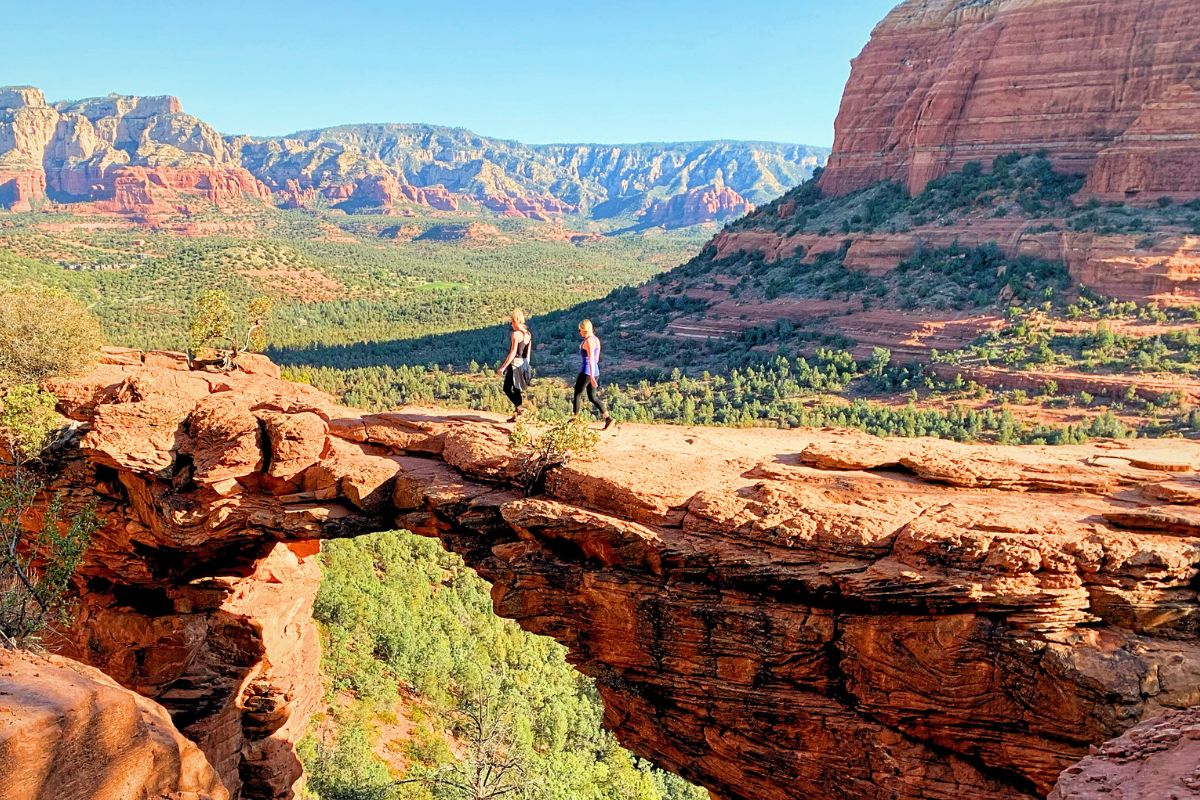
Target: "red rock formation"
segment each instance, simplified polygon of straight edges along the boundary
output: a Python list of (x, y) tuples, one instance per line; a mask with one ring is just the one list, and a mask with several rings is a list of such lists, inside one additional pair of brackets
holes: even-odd
[(280, 198), (278, 205), (283, 208), (302, 208), (309, 207), (316, 201), (317, 195), (316, 189), (310, 185), (302, 187), (300, 181), (296, 179), (288, 179), (283, 189), (279, 192)]
[(708, 186), (695, 188), (685, 193), (656, 202), (638, 214), (642, 225), (678, 228), (710, 222), (724, 222), (741, 216), (752, 210), (753, 206), (736, 192), (722, 183), (718, 182)]
[[(123, 681), (163, 698), (184, 730), (192, 730), (224, 777), (231, 774), (231, 701), (244, 731), (271, 728), (287, 708), (295, 720), (303, 703), (279, 684), (290, 665), (268, 655), (274, 690), (259, 691), (260, 660), (277, 626), (303, 626), (303, 613), (282, 619), (249, 589), (237, 603), (237, 586), (257, 587), (285, 544), (397, 527), (440, 538), (492, 583), (496, 611), (568, 645), (571, 661), (598, 681), (607, 724), (628, 747), (732, 800), (848, 797), (901, 799), (1044, 797), (1060, 772), (1098, 745), (1162, 710), (1200, 705), (1200, 608), (1193, 585), (1200, 556), (1200, 443), (1113, 443), (1056, 449), (970, 446), (932, 440), (883, 440), (848, 431), (713, 430), (631, 425), (604, 441), (597, 455), (551, 471), (543, 495), (528, 498), (509, 483), (519, 468), (503, 427), (484, 418), (420, 412), (368, 415), (337, 407), (309, 387), (279, 382), (267, 374), (186, 372), (176, 356), (121, 352), (84, 379), (54, 384), (63, 412), (83, 423), (82, 438), (61, 453), (56, 482), (74, 504), (94, 495), (106, 522), (84, 564), (85, 611), (75, 629), (78, 653), (120, 673)], [(286, 739), (239, 764), (245, 797), (284, 796), (283, 782), (252, 783), (246, 775), (286, 754)], [(276, 586), (280, 608), (297, 580), (288, 575)], [(261, 696), (270, 697), (269, 725), (255, 713)]]
[(184, 113), (177, 98), (113, 96), (49, 105), (39, 90), (27, 87), (0, 90), (0, 207), (24, 210), (49, 198), (69, 202), (98, 202), (86, 210), (144, 216), (177, 213), (189, 203), (204, 201), (221, 206), (272, 200), (269, 189), (238, 164), (220, 134), (201, 121)]
[(1200, 709), (1172, 712), (1138, 725), (1120, 737), (1101, 746), (1095, 753), (1064, 772), (1050, 796), (1050, 800), (1092, 800), (1099, 797), (1108, 800), (1184, 799), (1200, 797)]
[(248, 201), (271, 202), (271, 191), (244, 169), (232, 167), (218, 169), (161, 167), (122, 167), (112, 171), (95, 190), (101, 196), (108, 196), (94, 204), (103, 211), (124, 214), (148, 215), (177, 213), (199, 199), (224, 208), (243, 204)]
[(27, 212), (32, 210), (36, 204), (46, 200), (46, 181), (44, 172), (30, 169), (8, 169), (0, 168), (0, 206), (15, 212)]
[(57, 656), (43, 657), (0, 648), (0, 796), (8, 800), (229, 800), (230, 794), (197, 746), (179, 734), (165, 710), (154, 702), (121, 687), (99, 671)]
[(835, 147), (821, 181), (822, 190), (839, 195), (881, 180), (897, 180), (916, 193), (929, 181), (975, 159), (987, 164), (1005, 152), (1046, 150), (1060, 171), (1092, 173), (1086, 191), (1112, 197), (1200, 196), (1200, 103), (1200, 43), (1193, 31), (1195, 7), (1193, 0), (1050, 0), (1036, 3), (1023, 0), (905, 0), (875, 29), (870, 42), (855, 61), (836, 123)]
[(515, 196), (486, 194), (479, 200), (485, 208), (507, 216), (521, 217), (548, 222), (567, 213), (577, 212), (577, 208), (549, 195), (543, 196), (532, 195), (524, 196)]
[(338, 207), (348, 211), (363, 211), (388, 214), (394, 210), (395, 205), (406, 202), (444, 211), (453, 211), (458, 209), (458, 199), (443, 187), (437, 186), (420, 188), (399, 180), (392, 174), (366, 176), (355, 182), (352, 190)]
[(847, 267), (874, 275), (884, 274), (912, 255), (918, 248), (973, 247), (996, 242), (1008, 256), (1025, 255), (1064, 262), (1073, 280), (1105, 296), (1142, 302), (1153, 301), (1164, 304), (1189, 304), (1200, 302), (1200, 237), (1174, 231), (1155, 237), (1151, 245), (1146, 245), (1142, 234), (1100, 234), (1062, 230), (1062, 220), (1052, 232), (1041, 229), (1044, 219), (1034, 222), (1016, 217), (998, 219), (974, 220), (948, 227), (933, 223), (904, 233), (853, 233), (824, 236), (817, 234), (790, 235), (764, 229), (724, 230), (711, 241), (720, 259), (741, 251), (762, 253), (769, 263), (791, 257), (802, 251), (810, 262), (822, 253), (838, 252), (846, 242), (851, 243), (843, 261)]

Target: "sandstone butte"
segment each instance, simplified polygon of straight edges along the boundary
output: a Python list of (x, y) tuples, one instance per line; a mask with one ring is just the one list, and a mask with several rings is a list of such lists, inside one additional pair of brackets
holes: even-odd
[(1089, 174), (1084, 193), (1111, 199), (1200, 196), (1200, 40), (1194, 34), (1195, 0), (905, 0), (880, 23), (853, 67), (837, 119), (834, 149), (821, 180), (822, 189), (838, 195), (883, 180), (898, 180), (915, 193), (931, 180), (974, 160), (989, 163), (1004, 152), (1045, 149), (1061, 171)]
[[(998, 154), (1046, 151), (1057, 170), (1088, 176), (1079, 197), (1142, 203), (1169, 196), (1177, 201), (1200, 197), (1200, 39), (1194, 35), (1195, 0), (905, 0), (880, 23), (852, 67), (835, 126), (835, 144), (819, 183), (824, 194), (841, 195), (884, 181), (897, 181), (916, 194), (930, 181), (975, 160), (989, 166)], [(1065, 221), (1012, 217), (971, 219), (946, 227), (935, 221), (907, 232), (789, 236), (766, 227), (723, 231), (713, 242), (719, 253), (762, 252), (770, 262), (803, 250), (808, 261), (851, 242), (844, 264), (851, 269), (886, 273), (919, 247), (976, 246), (994, 241), (1010, 256), (1024, 255), (1065, 262), (1074, 281), (1109, 297), (1177, 305), (1200, 302), (1200, 237), (1185, 228), (1163, 228), (1147, 243), (1145, 234), (1104, 234), (1066, 230)]]
[[(51, 384), (75, 430), (50, 467), (70, 506), (95, 498), (104, 521), (80, 571), (76, 619), (53, 645), (61, 656), (92, 666), (141, 697), (114, 697), (111, 683), (64, 660), (31, 670), (25, 662), (0, 663), (0, 776), (43, 775), (4, 794), (11, 799), (152, 797), (166, 777), (178, 776), (180, 797), (289, 798), (301, 771), (292, 747), (319, 701), (318, 645), (310, 612), (318, 581), (317, 540), (395, 528), (437, 538), (492, 583), (496, 613), (567, 645), (573, 665), (596, 679), (605, 707), (604, 723), (632, 750), (730, 800), (809, 798), (1044, 798), (1068, 767), (1076, 784), (1115, 743), (1075, 767), (1095, 747), (1150, 719), (1200, 706), (1200, 608), (1194, 583), (1200, 558), (1200, 442), (1107, 442), (1066, 448), (977, 446), (923, 439), (879, 439), (848, 430), (739, 430), (625, 425), (592, 455), (551, 471), (543, 493), (529, 498), (515, 488), (506, 428), (487, 415), (411, 409), (376, 415), (343, 408), (310, 387), (281, 381), (269, 361), (246, 357), (232, 374), (188, 372), (177, 354), (108, 350), (89, 376)], [(47, 751), (72, 751), (98, 694), (124, 707), (121, 725), (147, 731), (132, 747), (145, 791), (60, 793), (45, 768)], [(207, 774), (155, 710), (161, 706), (208, 760), (225, 789), (202, 789)], [(104, 761), (86, 747), (79, 765), (106, 787)]]

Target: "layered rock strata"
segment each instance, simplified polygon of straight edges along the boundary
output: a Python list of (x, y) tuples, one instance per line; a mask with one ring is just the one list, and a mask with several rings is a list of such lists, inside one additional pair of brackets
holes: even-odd
[(853, 233), (828, 236), (807, 233), (792, 235), (761, 228), (723, 230), (710, 242), (719, 258), (742, 252), (761, 253), (769, 264), (800, 253), (809, 264), (823, 253), (840, 253), (846, 246), (843, 262), (849, 269), (882, 276), (921, 249), (998, 245), (1008, 257), (1027, 256), (1065, 263), (1073, 281), (1107, 297), (1168, 305), (1200, 304), (1200, 237), (1177, 229), (1164, 231), (1147, 242), (1142, 234), (1105, 234), (1065, 230), (1062, 219), (1049, 231), (1044, 221), (1014, 218), (977, 220), (950, 227), (932, 223), (900, 233)]
[[(677, 209), (662, 207), (654, 212), (673, 227), (726, 218), (729, 202), (765, 202), (808, 178), (824, 160), (826, 148), (759, 142), (713, 142), (622, 145), (531, 145), (479, 136), (469, 131), (425, 125), (348, 125), (272, 138), (221, 135), (203, 121), (184, 112), (177, 97), (112, 96), (52, 104), (34, 87), (0, 87), (0, 208), (26, 212), (53, 204), (74, 205), (82, 211), (146, 217), (160, 224), (162, 217), (191, 214), (205, 203), (229, 210), (271, 202), (288, 208), (327, 205), (353, 212), (413, 214), (412, 205), (439, 211), (476, 210), (546, 221), (577, 213), (601, 219), (634, 214), (656, 202), (690, 194), (698, 196)], [(705, 201), (706, 186), (725, 181), (729, 190)]]
[(0, 88), (0, 206), (24, 212), (52, 200), (67, 202), (97, 202), (97, 210), (136, 215), (179, 213), (199, 199), (220, 206), (272, 200), (270, 190), (239, 165), (222, 136), (202, 121), (185, 113), (175, 97), (138, 97), (114, 95), (75, 102), (48, 104), (41, 92), (33, 87)]
[(905, 0), (879, 24), (853, 67), (837, 119), (834, 149), (820, 183), (823, 190), (838, 195), (884, 180), (896, 180), (917, 193), (931, 180), (976, 160), (989, 165), (995, 156), (1009, 152), (1045, 150), (1060, 171), (1088, 174), (1086, 194), (1114, 199), (1200, 196), (1200, 42), (1191, 31), (1196, 8), (1192, 0), (974, 0)]
[[(1200, 704), (1200, 609), (1194, 585), (1200, 552), (1200, 444), (1178, 441), (1156, 444), (1116, 442), (1057, 449), (959, 445), (935, 440), (884, 440), (845, 430), (725, 430), (629, 426), (604, 440), (595, 455), (549, 472), (543, 493), (530, 498), (512, 485), (520, 466), (508, 447), (506, 429), (484, 414), (411, 411), (370, 415), (339, 407), (309, 387), (280, 382), (262, 362), (227, 375), (188, 372), (170, 355), (112, 352), (88, 378), (55, 384), (62, 412), (80, 423), (78, 442), (62, 454), (59, 484), (74, 504), (94, 495), (107, 522), (88, 555), (75, 656), (118, 672), (121, 682), (166, 700), (182, 730), (192, 731), (225, 780), (242, 786), (242, 797), (285, 796), (282, 784), (251, 784), (249, 760), (229, 758), (230, 736), (205, 736), (239, 717), (248, 742), (274, 728), (282, 758), (291, 733), (276, 723), (301, 717), (308, 703), (302, 683), (281, 684), (293, 665), (261, 654), (279, 629), (306, 623), (277, 609), (304, 607), (295, 576), (280, 576), (278, 605), (232, 601), (229, 586), (260, 579), (282, 546), (307, 552), (311, 540), (398, 527), (438, 538), (492, 583), (496, 612), (566, 644), (573, 664), (597, 680), (608, 725), (629, 748), (731, 800), (799, 798), (1026, 798), (1046, 795), (1063, 769), (1143, 719)], [(219, 671), (231, 666), (225, 690), (201, 695), (194, 673)], [(119, 670), (110, 655), (159, 638), (176, 644), (149, 649)], [(145, 620), (146, 633), (101, 619), (107, 608)], [(261, 696), (270, 697), (266, 720), (255, 711)]]

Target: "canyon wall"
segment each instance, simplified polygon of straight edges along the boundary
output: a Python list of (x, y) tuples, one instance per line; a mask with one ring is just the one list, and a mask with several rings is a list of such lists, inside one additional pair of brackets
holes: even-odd
[(880, 23), (853, 67), (836, 122), (835, 145), (820, 185), (829, 194), (843, 194), (883, 180), (895, 180), (917, 193), (931, 180), (976, 160), (987, 164), (1005, 152), (1046, 150), (1059, 171), (1089, 174), (1084, 193), (1112, 199), (1200, 196), (1200, 42), (1194, 34), (1195, 3), (1190, 0), (905, 0)]
[(53, 203), (74, 206), (85, 213), (112, 213), (151, 218), (192, 213), (201, 202), (232, 210), (249, 203), (272, 203), (289, 208), (327, 205), (349, 212), (399, 214), (410, 204), (438, 211), (485, 210), (503, 215), (548, 220), (577, 213), (601, 220), (651, 210), (647, 224), (673, 228), (726, 219), (775, 197), (808, 178), (824, 161), (826, 149), (787, 144), (725, 141), (619, 145), (532, 145), (480, 136), (464, 129), (409, 124), (347, 125), (277, 137), (222, 136), (203, 121), (184, 112), (177, 97), (112, 96), (52, 104), (34, 87), (0, 87), (0, 208), (26, 212)]
[(41, 91), (31, 87), (0, 88), (0, 206), (24, 212), (52, 200), (64, 202), (96, 202), (95, 210), (135, 215), (177, 213), (199, 199), (222, 207), (248, 201), (269, 202), (272, 193), (238, 164), (222, 136), (201, 120), (184, 113), (177, 98), (113, 96), (66, 103), (47, 103)]
[(596, 454), (551, 471), (537, 497), (514, 486), (522, 465), (509, 448), (506, 428), (487, 415), (419, 410), (373, 415), (339, 407), (310, 387), (279, 381), (270, 363), (254, 358), (230, 374), (188, 372), (177, 355), (111, 350), (90, 376), (52, 385), (78, 430), (52, 466), (70, 505), (95, 497), (105, 522), (87, 556), (78, 588), (83, 609), (63, 651), (166, 705), (179, 727), (199, 744), (236, 798), (287, 797), (296, 774), (290, 749), (320, 686), (307, 662), (310, 541), (396, 527), (438, 538), (492, 583), (496, 612), (567, 645), (572, 663), (597, 680), (607, 724), (630, 749), (730, 800), (802, 798), (1029, 798), (1046, 796), (1061, 772), (1097, 745), (1164, 711), (1200, 705), (1200, 609), (1194, 586), (1200, 554), (1200, 443), (1112, 442), (1065, 448), (970, 446), (934, 440), (883, 440), (844, 430), (734, 430), (628, 426), (605, 436)]

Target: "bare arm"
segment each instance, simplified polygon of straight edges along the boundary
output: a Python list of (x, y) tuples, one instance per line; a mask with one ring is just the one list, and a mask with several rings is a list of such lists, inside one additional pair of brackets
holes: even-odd
[(598, 363), (600, 352), (600, 345), (599, 340), (592, 337), (585, 341), (585, 348), (587, 352), (591, 369), (590, 382), (593, 387), (597, 387), (597, 380), (595, 376), (598, 372)]
[(518, 346), (518, 332), (514, 330), (511, 335), (511, 340), (510, 349), (504, 362), (497, 371), (501, 376), (511, 364), (515, 358)]

